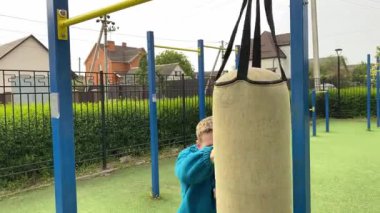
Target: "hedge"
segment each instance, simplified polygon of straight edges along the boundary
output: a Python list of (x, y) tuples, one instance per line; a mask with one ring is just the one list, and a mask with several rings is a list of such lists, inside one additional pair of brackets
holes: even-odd
[[(47, 105), (38, 104), (27, 106), (15, 106), (9, 105), (5, 106), (6, 111), (2, 110), (5, 105), (0, 105), (0, 188), (11, 185), (13, 181), (30, 182), (40, 178), (52, 176), (52, 148), (49, 109)], [(135, 155), (149, 151), (149, 112), (147, 100), (127, 100), (119, 101), (111, 100), (106, 103), (105, 130), (105, 140), (107, 144), (109, 158), (130, 154)], [(160, 99), (157, 104), (160, 148), (172, 145), (184, 145), (193, 142), (195, 127), (199, 118), (197, 97), (187, 97), (185, 101), (185, 111), (182, 107), (182, 98)], [(74, 126), (76, 157), (77, 166), (82, 166), (88, 162), (92, 163), (102, 161), (102, 134), (100, 110), (100, 103), (83, 103), (74, 105)], [(211, 98), (206, 100), (207, 108), (207, 115), (211, 114)], [(182, 119), (185, 112), (185, 120)]]
[[(367, 112), (367, 92), (366, 88), (362, 87), (354, 88), (341, 89), (341, 94), (340, 105), (338, 99), (338, 94), (337, 90), (330, 90), (330, 117), (337, 118), (348, 118), (365, 117)], [(325, 93), (317, 93), (317, 97), (316, 108), (318, 117), (325, 117)], [(371, 98), (371, 112), (372, 116), (376, 116), (376, 92), (372, 89)]]

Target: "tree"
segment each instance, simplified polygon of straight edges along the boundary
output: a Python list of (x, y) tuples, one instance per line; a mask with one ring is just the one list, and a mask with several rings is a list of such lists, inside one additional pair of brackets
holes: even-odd
[[(178, 63), (179, 65), (183, 70), (185, 74), (185, 75), (189, 76), (194, 77), (194, 69), (192, 65), (186, 55), (171, 50), (167, 50), (158, 55), (155, 59), (156, 65), (161, 65), (165, 64)], [(144, 55), (141, 59), (140, 61), (139, 68), (136, 74), (137, 74), (138, 83), (141, 85), (147, 85), (147, 69), (148, 67), (146, 55)], [(156, 74), (158, 78), (162, 78), (159, 73), (156, 73)]]
[[(320, 64), (320, 75), (321, 81), (326, 82), (335, 83), (337, 78), (338, 63), (336, 55), (331, 55), (325, 58), (320, 58), (319, 62)], [(341, 78), (342, 80), (346, 80), (349, 78), (350, 74), (347, 67), (346, 63), (347, 59), (343, 56), (341, 56), (341, 61), (340, 59), (341, 65)], [(312, 59), (309, 65), (309, 78), (313, 80), (313, 61)]]
[(194, 75), (194, 69), (192, 65), (188, 59), (187, 56), (182, 53), (177, 52), (172, 50), (167, 50), (163, 52), (156, 57), (156, 64), (159, 65), (165, 64), (178, 63), (179, 65), (183, 70), (186, 75), (189, 76), (193, 77)]
[(363, 62), (360, 62), (362, 63), (354, 67), (352, 75), (352, 81), (357, 82), (364, 82), (366, 78), (366, 76), (367, 64)]

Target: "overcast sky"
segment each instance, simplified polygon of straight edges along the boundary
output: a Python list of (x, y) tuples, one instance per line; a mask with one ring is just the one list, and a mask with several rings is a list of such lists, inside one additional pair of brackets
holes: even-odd
[[(195, 48), (197, 44), (197, 39), (204, 39), (206, 44), (215, 45), (222, 40), (228, 40), (242, 1), (236, 0), (154, 0), (147, 3), (112, 14), (111, 18), (120, 29), (112, 33), (110, 38), (118, 44), (125, 41), (130, 46), (146, 48), (146, 31), (154, 30), (156, 38), (156, 44), (167, 45), (174, 45), (189, 48)], [(380, 15), (380, 0), (318, 0), (318, 8), (320, 51), (320, 58), (334, 54), (335, 47), (343, 48), (343, 53), (348, 59), (350, 64), (357, 63), (365, 60), (367, 53), (375, 53), (376, 46), (380, 44), (380, 29), (379, 25)], [(31, 34), (35, 36), (47, 46), (46, 5), (46, 0), (12, 0), (0, 6), (0, 44), (6, 43)], [(71, 54), (73, 70), (78, 70), (78, 58), (81, 57), (83, 62), (97, 39), (100, 26), (94, 19), (77, 25), (71, 29)], [(274, 8), (274, 16), (277, 33), (285, 33), (290, 32), (290, 25), (289, 0), (273, 0)], [(119, 0), (69, 0), (70, 14), (72, 16), (113, 3)], [(206, 50), (206, 70), (211, 70), (216, 54), (215, 50)], [(196, 55), (189, 53), (193, 66), (197, 68)], [(263, 15), (263, 31), (268, 29)], [(233, 67), (233, 59), (228, 66)], [(240, 34), (236, 40), (240, 43)], [(82, 63), (82, 72), (85, 67)], [(157, 54), (162, 50), (156, 50)]]

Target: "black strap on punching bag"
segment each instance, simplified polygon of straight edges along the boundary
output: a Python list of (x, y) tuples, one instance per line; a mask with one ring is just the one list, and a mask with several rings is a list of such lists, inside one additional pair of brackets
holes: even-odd
[(223, 59), (222, 64), (217, 74), (216, 79), (217, 80), (221, 75), (224, 69), (232, 51), (232, 48), (234, 43), (238, 28), (239, 24), (240, 24), (241, 18), (245, 8), (246, 8), (248, 0), (243, 0), (242, 6), (240, 11), (239, 16), (232, 33), (226, 50)]
[[(279, 49), (275, 33), (275, 29), (274, 25), (272, 9), (272, 0), (264, 0), (267, 20), (271, 31), (273, 41), (275, 45), (277, 56), (279, 63), (281, 74), (281, 79), (274, 81), (253, 81), (247, 78), (248, 71), (249, 65), (250, 54), (251, 40), (250, 36), (251, 32), (251, 16), (252, 0), (243, 0), (243, 2), (239, 17), (232, 33), (222, 64), (216, 77), (216, 81), (220, 77), (224, 69), (232, 50), (233, 43), (234, 43), (239, 23), (240, 23), (242, 14), (247, 6), (242, 39), (240, 52), (239, 57), (239, 64), (238, 73), (236, 78), (232, 80), (227, 82), (218, 83), (215, 85), (225, 85), (236, 81), (237, 80), (244, 80), (251, 83), (258, 84), (269, 84), (280, 83), (287, 80), (286, 76), (281, 63), (280, 54), (280, 49)], [(255, 33), (252, 52), (253, 58), (252, 67), (261, 67), (261, 37), (260, 8), (260, 0), (256, 0), (256, 14)]]

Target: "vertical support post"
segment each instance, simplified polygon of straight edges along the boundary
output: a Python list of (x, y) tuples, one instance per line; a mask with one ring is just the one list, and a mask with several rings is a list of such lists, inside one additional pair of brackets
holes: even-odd
[(371, 129), (371, 56), (369, 53), (367, 56), (367, 130), (370, 131)]
[(235, 67), (237, 71), (239, 66), (240, 52), (240, 47), (241, 46), (237, 45), (235, 47)]
[(329, 119), (330, 115), (328, 114), (330, 114), (329, 110), (330, 110), (329, 104), (330, 106), (329, 101), (329, 91), (326, 91), (325, 96), (325, 112), (326, 128), (326, 132), (330, 132)]
[[(74, 138), (73, 115), (72, 100), (70, 50), (70, 40), (58, 40), (57, 27), (57, 12), (62, 15), (67, 14), (68, 8), (68, 0), (47, 0), (47, 7), (48, 32), (49, 46), (50, 85), (51, 116), (53, 145), (54, 177), (55, 193), (55, 204), (57, 213), (77, 213), (77, 207), (76, 184), (75, 175), (75, 151)], [(63, 10), (60, 12), (57, 10)]]
[(316, 90), (314, 90), (316, 89), (312, 90), (312, 122), (313, 132), (313, 136), (316, 136), (317, 132), (316, 121)]
[(151, 159), (152, 179), (152, 198), (158, 198), (160, 194), (159, 189), (159, 180), (158, 157), (158, 142), (157, 119), (157, 110), (156, 101), (157, 103), (155, 84), (156, 79), (155, 76), (156, 71), (155, 68), (155, 62), (154, 39), (154, 33), (150, 30), (147, 34), (147, 43), (148, 53), (147, 57), (148, 67), (148, 73), (149, 95), (149, 106), (150, 128)]
[(377, 117), (377, 127), (380, 127), (380, 57), (377, 57), (377, 67), (376, 84), (376, 103), (377, 111), (376, 109)]
[(293, 213), (310, 213), (310, 157), (309, 118), (309, 107), (308, 98), (309, 94), (308, 90), (309, 86), (308, 75), (308, 8), (307, 1), (303, 0), (290, 0), (291, 26), (291, 65), (292, 69), (291, 88), (292, 98), (291, 102), (292, 116), (292, 140), (293, 178)]
[(199, 115), (199, 119), (201, 120), (206, 117), (205, 108), (205, 91), (204, 86), (205, 88), (204, 71), (204, 44), (203, 40), (198, 40), (198, 51), (199, 49), (198, 56), (198, 93)]
[(99, 73), (100, 84), (100, 88), (101, 106), (101, 134), (102, 152), (102, 166), (103, 170), (106, 170), (107, 168), (107, 147), (106, 136), (106, 132), (105, 125), (106, 127), (105, 116), (105, 94), (104, 77), (104, 73), (105, 72), (101, 71)]

